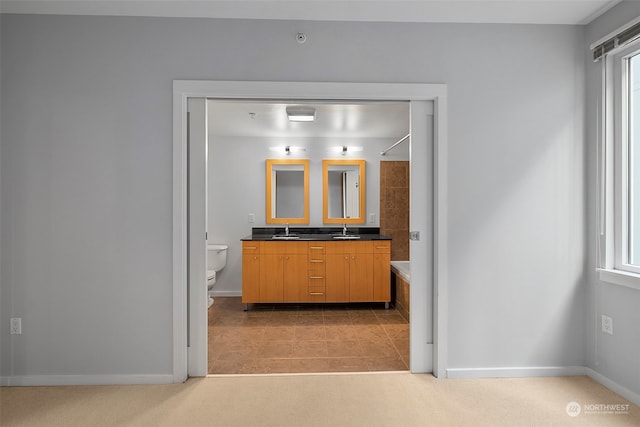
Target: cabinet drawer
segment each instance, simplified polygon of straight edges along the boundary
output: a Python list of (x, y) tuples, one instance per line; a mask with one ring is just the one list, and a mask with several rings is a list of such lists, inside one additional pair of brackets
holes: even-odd
[(308, 295), (308, 302), (324, 302), (326, 301), (326, 297), (324, 292), (310, 292)]
[(311, 290), (311, 289), (323, 291), (324, 293), (325, 287), (325, 277), (323, 276), (310, 276), (309, 278), (308, 285), (308, 289)]
[(307, 242), (276, 241), (270, 241), (268, 242), (262, 242), (261, 251), (265, 254), (307, 254)]
[(373, 249), (374, 253), (389, 253), (391, 252), (391, 248), (390, 241), (373, 241)]
[(310, 243), (309, 244), (308, 249), (310, 258), (313, 258), (317, 256), (324, 256), (324, 255), (326, 251), (326, 247), (324, 243), (314, 242)]
[(323, 260), (309, 260), (308, 266), (309, 276), (324, 276), (325, 274), (326, 268), (325, 261)]
[(260, 242), (250, 241), (244, 241), (242, 244), (242, 253), (246, 255), (257, 254), (261, 253), (260, 252), (260, 248), (261, 248)]

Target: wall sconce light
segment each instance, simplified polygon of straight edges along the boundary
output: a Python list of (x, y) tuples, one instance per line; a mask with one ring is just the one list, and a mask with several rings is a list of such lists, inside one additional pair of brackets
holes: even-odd
[(284, 152), (284, 154), (288, 156), (292, 154), (290, 153), (306, 152), (306, 148), (304, 147), (288, 146), (279, 146), (275, 147), (270, 147), (271, 152), (272, 151), (281, 153)]
[(341, 155), (345, 155), (349, 152), (359, 152), (363, 151), (363, 147), (359, 146), (339, 146), (335, 147), (332, 147), (332, 151), (333, 151), (340, 154)]
[(310, 122), (315, 121), (315, 108), (311, 107), (299, 106), (286, 106), (286, 111), (289, 121), (302, 122)]

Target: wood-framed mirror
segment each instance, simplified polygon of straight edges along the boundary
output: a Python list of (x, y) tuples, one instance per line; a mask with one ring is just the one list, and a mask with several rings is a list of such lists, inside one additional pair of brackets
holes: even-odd
[(266, 207), (266, 224), (309, 224), (309, 159), (266, 159), (266, 189), (265, 193)]
[(366, 175), (366, 160), (348, 159), (337, 160), (325, 159), (323, 163), (323, 222), (329, 224), (358, 224), (365, 223)]

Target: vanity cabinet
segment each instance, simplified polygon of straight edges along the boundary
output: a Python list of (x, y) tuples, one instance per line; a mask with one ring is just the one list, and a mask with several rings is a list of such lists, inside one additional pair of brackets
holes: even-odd
[(242, 303), (311, 302), (390, 302), (390, 240), (359, 240), (357, 241), (277, 241), (243, 241)]

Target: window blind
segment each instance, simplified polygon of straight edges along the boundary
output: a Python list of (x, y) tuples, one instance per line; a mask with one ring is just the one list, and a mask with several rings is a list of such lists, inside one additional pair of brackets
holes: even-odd
[(610, 52), (631, 42), (639, 38), (640, 38), (640, 22), (635, 22), (634, 24), (622, 29), (613, 35), (606, 37), (605, 39), (598, 42), (592, 47), (593, 61), (597, 62)]

